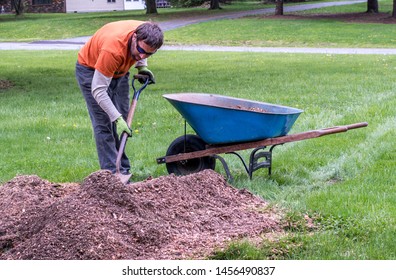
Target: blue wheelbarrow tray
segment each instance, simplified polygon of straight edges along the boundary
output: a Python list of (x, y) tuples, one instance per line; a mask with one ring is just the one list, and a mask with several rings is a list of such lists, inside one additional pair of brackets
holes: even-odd
[(171, 103), (200, 137), (208, 144), (223, 144), (254, 141), (282, 136), (286, 135), (290, 130), (298, 117), (303, 111), (295, 108), (267, 103), (213, 94), (199, 93), (179, 93), (177, 94), (166, 94), (162, 96)]

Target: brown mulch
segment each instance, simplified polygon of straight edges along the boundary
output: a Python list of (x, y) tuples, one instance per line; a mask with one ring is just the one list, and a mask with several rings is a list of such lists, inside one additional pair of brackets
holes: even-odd
[(124, 186), (116, 177), (106, 171), (98, 171), (87, 177), (82, 184), (55, 184), (42, 179), (37, 176), (18, 176), (0, 187), (0, 259), (45, 259), (49, 260), (92, 259), (201, 259), (226, 246), (230, 241), (243, 238), (256, 238), (266, 233), (281, 232), (279, 214), (269, 208), (266, 202), (246, 190), (239, 190), (229, 185), (221, 175), (211, 170), (206, 170), (199, 173), (180, 177), (169, 175)]
[(13, 83), (8, 80), (6, 80), (0, 79), (0, 90), (3, 90), (8, 89), (12, 87), (13, 87)]

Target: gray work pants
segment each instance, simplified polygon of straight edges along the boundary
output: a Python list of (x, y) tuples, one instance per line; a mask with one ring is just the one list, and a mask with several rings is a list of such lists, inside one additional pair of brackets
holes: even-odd
[[(111, 122), (109, 117), (105, 111), (101, 108), (93, 97), (91, 91), (91, 86), (94, 73), (95, 70), (81, 65), (77, 61), (76, 68), (76, 77), (87, 106), (92, 125), (96, 143), (97, 152), (101, 169), (109, 170), (114, 173), (116, 172), (116, 160), (120, 142), (116, 130), (115, 123)], [(107, 92), (114, 105), (126, 120), (128, 113), (130, 104), (129, 85), (129, 71), (125, 76), (112, 80)], [(130, 167), (130, 163), (128, 158), (124, 153), (121, 160), (120, 172), (124, 174), (129, 173)]]

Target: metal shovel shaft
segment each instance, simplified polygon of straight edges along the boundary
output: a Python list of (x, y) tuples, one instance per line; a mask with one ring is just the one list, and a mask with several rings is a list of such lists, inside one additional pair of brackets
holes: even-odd
[[(148, 76), (140, 75), (134, 75), (134, 77), (132, 81), (132, 85), (134, 92), (134, 93), (128, 114), (126, 120), (128, 127), (131, 127), (137, 104), (138, 99), (140, 95), (140, 94), (143, 90), (148, 85), (149, 81), (150, 80), (146, 77)], [(128, 138), (128, 134), (124, 132), (121, 135), (120, 145), (119, 148), (116, 161), (116, 172), (115, 174), (120, 180), (123, 184), (126, 184), (129, 180), (132, 175), (133, 174), (123, 174), (120, 172), (121, 166), (121, 162), (122, 154), (123, 156), (125, 150), (126, 144)], [(142, 76), (146, 78), (146, 82), (144, 84), (140, 89), (136, 90), (134, 84), (135, 79), (137, 79)]]

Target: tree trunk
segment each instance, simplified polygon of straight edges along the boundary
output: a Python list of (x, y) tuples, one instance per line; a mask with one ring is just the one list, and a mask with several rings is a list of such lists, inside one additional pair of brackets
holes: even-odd
[(220, 9), (221, 9), (219, 2), (219, 0), (211, 0), (210, 2), (210, 6), (209, 10)]
[(283, 15), (284, 13), (283, 4), (283, 0), (276, 0), (275, 15)]
[(12, 9), (14, 9), (17, 16), (23, 14), (23, 7), (24, 9), (23, 1), (21, 0), (11, 0), (11, 5)]
[(378, 13), (379, 11), (378, 0), (368, 0), (367, 3), (367, 13)]
[(393, 3), (393, 10), (392, 17), (396, 18), (396, 0), (394, 0)]
[(156, 0), (146, 0), (146, 14), (157, 14)]

